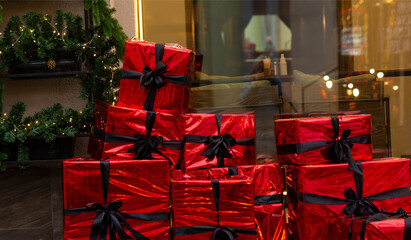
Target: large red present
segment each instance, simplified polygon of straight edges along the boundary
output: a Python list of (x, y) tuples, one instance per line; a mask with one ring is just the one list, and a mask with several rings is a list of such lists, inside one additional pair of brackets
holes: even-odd
[(362, 162), (355, 163), (362, 171), (364, 175), (355, 173), (347, 169), (347, 164), (332, 164), (301, 166), (291, 166), (287, 178), (289, 189), (289, 194), (291, 201), (289, 205), (289, 228), (293, 239), (338, 239), (339, 233), (334, 231), (330, 232), (329, 227), (335, 224), (335, 219), (340, 218), (358, 216), (367, 216), (378, 212), (380, 208), (390, 211), (396, 211), (397, 207), (402, 207), (407, 211), (411, 210), (410, 171), (410, 159), (391, 158), (386, 160)]
[(281, 167), (277, 164), (267, 164), (265, 165), (250, 165), (235, 167), (216, 168), (186, 171), (178, 170), (172, 171), (172, 178), (175, 179), (219, 179), (217, 178), (232, 176), (233, 179), (240, 176), (252, 177), (254, 188), (255, 214), (255, 219), (257, 227), (257, 237), (262, 240), (287, 239), (287, 231), (284, 207), (282, 203), (282, 192), (284, 187), (283, 182), (283, 173)]
[(88, 153), (95, 158), (100, 159), (114, 158), (129, 159), (169, 159), (172, 164), (171, 168), (176, 165), (180, 156), (182, 142), (184, 131), (184, 121), (182, 117), (167, 114), (114, 106), (108, 104), (100, 101), (95, 101), (95, 113), (94, 125), (92, 129), (89, 144)]
[(192, 179), (174, 180), (172, 183), (172, 200), (173, 222), (173, 235), (175, 240), (186, 239), (206, 240), (229, 239), (247, 240), (256, 239), (256, 231), (254, 217), (254, 198), (252, 181), (249, 177), (242, 179), (231, 179), (197, 180)]
[(410, 216), (403, 208), (399, 208), (397, 212), (388, 212), (384, 210), (368, 217), (363, 217), (348, 219), (338, 218), (335, 224), (330, 227), (330, 231), (332, 231), (340, 233), (337, 240), (347, 240), (345, 239), (354, 240), (402, 240), (411, 239), (411, 221)]
[(170, 239), (170, 211), (169, 200), (170, 186), (168, 160), (157, 161), (147, 160), (138, 161), (128, 160), (119, 160), (101, 161), (90, 159), (68, 159), (63, 162), (64, 196), (64, 239), (68, 240), (89, 239), (95, 240), (102, 239), (106, 236), (110, 239)]
[(188, 109), (188, 105), (191, 81), (194, 76), (195, 55), (192, 51), (175, 44), (158, 44), (137, 40), (128, 40), (126, 44), (123, 66), (123, 74), (120, 86), (118, 102), (118, 106), (129, 107), (144, 110), (177, 114), (185, 113)]
[(186, 124), (182, 159), (180, 168), (188, 170), (195, 169), (230, 166), (251, 165), (256, 163), (255, 140), (255, 124), (254, 115), (228, 114), (185, 114)]
[(340, 116), (312, 118), (286, 119), (275, 120), (275, 131), (278, 160), (280, 164), (307, 165), (312, 164), (335, 163), (348, 162), (351, 169), (356, 171), (354, 161), (372, 160), (371, 128), (371, 115), (354, 115), (352, 116)]

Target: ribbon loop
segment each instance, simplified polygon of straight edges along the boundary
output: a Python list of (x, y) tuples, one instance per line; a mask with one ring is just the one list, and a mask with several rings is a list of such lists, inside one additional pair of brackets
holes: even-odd
[(211, 240), (233, 240), (239, 236), (234, 229), (231, 228), (226, 226), (220, 226), (222, 227), (217, 227), (213, 232)]

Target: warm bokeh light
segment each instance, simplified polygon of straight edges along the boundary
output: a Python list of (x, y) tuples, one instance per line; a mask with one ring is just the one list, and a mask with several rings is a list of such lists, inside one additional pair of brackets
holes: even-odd
[(332, 81), (327, 81), (326, 84), (327, 88), (332, 88), (333, 85)]
[(355, 88), (354, 90), (353, 88), (353, 94), (355, 97), (359, 96), (359, 92), (360, 94), (359, 89)]
[(399, 87), (398, 85), (394, 85), (393, 88), (394, 91), (396, 91), (400, 88)]
[(375, 73), (375, 69), (373, 68), (372, 68), (369, 70), (370, 74), (374, 74)]
[(353, 88), (353, 84), (351, 83), (349, 83), (348, 86), (348, 88), (352, 89)]
[(383, 78), (384, 77), (384, 73), (382, 72), (378, 72), (377, 75), (378, 78)]
[(328, 75), (324, 75), (323, 78), (323, 80), (328, 81), (330, 79)]

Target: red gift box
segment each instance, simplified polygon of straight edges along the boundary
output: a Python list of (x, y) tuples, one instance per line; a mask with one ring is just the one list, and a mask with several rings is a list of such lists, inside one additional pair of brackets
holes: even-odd
[(172, 200), (173, 222), (173, 234), (175, 240), (186, 239), (206, 240), (215, 239), (234, 239), (237, 235), (239, 240), (252, 239), (256, 239), (256, 231), (254, 219), (254, 198), (252, 181), (249, 177), (244, 179), (190, 180), (174, 180), (172, 183)]
[(172, 164), (171, 168), (177, 164), (180, 154), (184, 131), (184, 121), (182, 117), (175, 116), (167, 114), (114, 106), (108, 104), (100, 101), (95, 101), (95, 107), (94, 126), (92, 129), (89, 144), (88, 153), (95, 158), (100, 159), (112, 158), (131, 159), (169, 159)]
[(264, 165), (251, 165), (235, 167), (216, 168), (196, 170), (187, 171), (177, 170), (172, 171), (172, 178), (175, 179), (219, 179), (218, 178), (231, 176), (234, 178), (245, 176), (252, 178), (254, 187), (255, 211), (255, 219), (257, 226), (257, 237), (262, 240), (287, 239), (287, 234), (286, 221), (284, 209), (284, 205), (282, 203), (282, 192), (284, 187), (283, 182), (283, 173), (281, 167), (277, 164), (268, 164)]
[(396, 211), (398, 207), (402, 207), (407, 211), (411, 210), (410, 171), (410, 159), (391, 158), (387, 160), (360, 162), (356, 163), (362, 170), (364, 175), (357, 174), (347, 169), (347, 164), (333, 164), (302, 166), (291, 166), (290, 171), (287, 175), (287, 179), (289, 187), (289, 194), (291, 202), (289, 205), (289, 228), (293, 239), (338, 239), (339, 233), (335, 231), (329, 232), (329, 227), (335, 224), (335, 218), (343, 218), (347, 216), (367, 216), (379, 211), (380, 208), (390, 211)]
[(101, 161), (90, 159), (68, 159), (63, 162), (64, 196), (64, 239), (102, 239), (106, 234), (112, 240), (115, 236), (119, 239), (124, 239), (128, 236), (134, 239), (170, 239), (170, 222), (169, 191), (170, 186), (168, 160), (157, 161), (147, 160), (138, 161), (124, 160)]
[(175, 44), (157, 44), (143, 41), (129, 40), (126, 44), (123, 66), (123, 74), (120, 86), (118, 102), (118, 106), (127, 107), (151, 111), (164, 112), (175, 114), (185, 113), (188, 109), (188, 105), (191, 81), (194, 76), (195, 55), (192, 51)]
[(285, 119), (275, 120), (275, 132), (277, 149), (278, 161), (281, 164), (306, 165), (313, 164), (334, 163), (347, 162), (354, 165), (352, 160), (358, 161), (371, 160), (372, 156), (371, 131), (371, 115), (357, 115), (353, 116), (348, 116), (292, 119)]
[(382, 239), (389, 240), (398, 240), (411, 239), (411, 221), (410, 216), (403, 208), (399, 208), (397, 212), (388, 212), (383, 210), (380, 212), (368, 217), (363, 217), (351, 219), (336, 218), (336, 224), (330, 227), (330, 231), (340, 232), (338, 239), (343, 240), (349, 239), (358, 240), (378, 240)]
[(216, 114), (185, 114), (186, 124), (182, 159), (180, 168), (188, 170), (206, 168), (230, 166), (251, 165), (256, 163), (255, 142), (255, 124), (254, 115)]

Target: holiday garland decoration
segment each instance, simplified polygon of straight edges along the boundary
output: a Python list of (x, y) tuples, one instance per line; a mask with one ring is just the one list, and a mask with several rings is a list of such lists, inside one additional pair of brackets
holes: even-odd
[(89, 122), (92, 115), (92, 108), (86, 112), (82, 110), (78, 111), (70, 108), (64, 109), (62, 105), (57, 103), (50, 107), (44, 109), (32, 116), (27, 117), (23, 119), (23, 116), (26, 110), (26, 105), (21, 102), (16, 102), (12, 107), (9, 114), (4, 113), (0, 120), (0, 169), (4, 171), (5, 167), (1, 160), (7, 160), (16, 155), (13, 151), (12, 144), (17, 144), (17, 155), (17, 161), (27, 161), (29, 158), (29, 150), (25, 143), (28, 138), (38, 136), (42, 137), (47, 143), (51, 143), (60, 135), (71, 137), (75, 137), (76, 134), (82, 132), (87, 132), (91, 125), (86, 123)]
[[(49, 70), (55, 69), (59, 50), (62, 49), (67, 52), (74, 53), (77, 60), (89, 66), (86, 74), (77, 74), (82, 84), (81, 97), (89, 100), (83, 110), (79, 111), (68, 109), (64, 110), (60, 104), (56, 104), (22, 121), (25, 110), (25, 104), (20, 102), (14, 104), (8, 115), (4, 114), (0, 119), (0, 169), (4, 170), (5, 166), (2, 160), (12, 159), (14, 153), (10, 152), (10, 144), (18, 144), (17, 161), (24, 161), (29, 159), (28, 147), (24, 144), (28, 137), (40, 136), (49, 143), (53, 142), (58, 135), (74, 136), (80, 132), (89, 132), (92, 119), (95, 99), (113, 102), (117, 102), (118, 89), (121, 77), (120, 62), (124, 56), (125, 42), (127, 37), (116, 19), (111, 16), (115, 10), (109, 7), (105, 1), (87, 0), (85, 6), (86, 10), (92, 9), (94, 23), (88, 31), (89, 38), (87, 42), (82, 25), (83, 19), (68, 12), (56, 10), (54, 20), (50, 15), (31, 12), (24, 15), (21, 20), (18, 16), (11, 17), (4, 32), (0, 34), (0, 70), (8, 71), (13, 64), (20, 63), (27, 63), (33, 60), (46, 60)], [(2, 94), (2, 82), (0, 82), (0, 100)], [(0, 101), (0, 114), (2, 111)]]
[(12, 16), (6, 26), (4, 33), (0, 35), (0, 69), (6, 71), (14, 64), (23, 63), (27, 63), (31, 60), (55, 60), (59, 49), (63, 49), (66, 52), (74, 52), (77, 56), (80, 48), (80, 44), (84, 42), (84, 31), (82, 27), (82, 19), (79, 15), (74, 16), (71, 12), (64, 12), (60, 10), (56, 10), (53, 22), (51, 15), (32, 12), (27, 13), (22, 17), (23, 21), (17, 16)]

